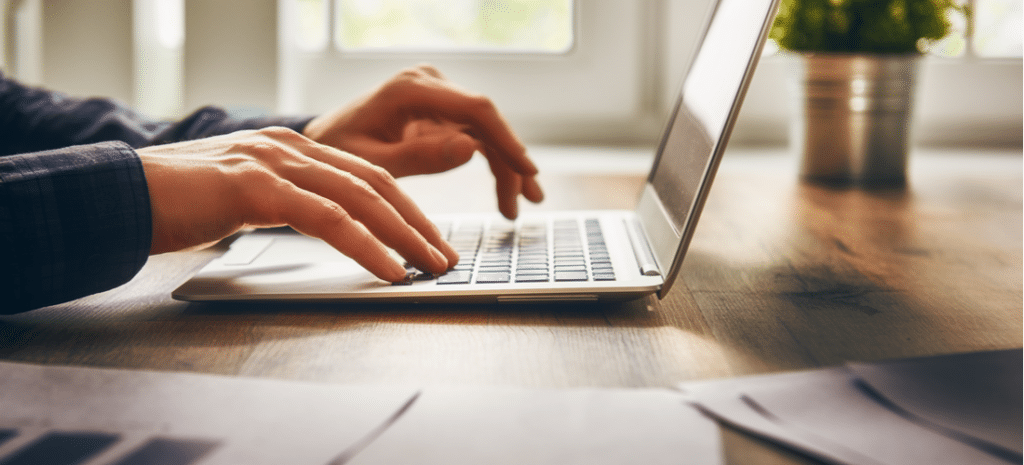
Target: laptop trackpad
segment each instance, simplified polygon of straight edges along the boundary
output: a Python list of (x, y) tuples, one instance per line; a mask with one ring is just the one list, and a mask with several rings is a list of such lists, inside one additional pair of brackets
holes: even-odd
[(352, 259), (342, 254), (323, 241), (313, 239), (288, 229), (277, 229), (272, 231), (259, 231), (244, 235), (234, 242), (228, 252), (212, 262), (199, 274), (177, 292), (181, 294), (217, 295), (236, 298), (251, 295), (261, 295), (266, 298), (276, 295), (314, 295), (326, 292), (335, 293), (359, 292), (389, 286), (386, 282), (375, 277)]

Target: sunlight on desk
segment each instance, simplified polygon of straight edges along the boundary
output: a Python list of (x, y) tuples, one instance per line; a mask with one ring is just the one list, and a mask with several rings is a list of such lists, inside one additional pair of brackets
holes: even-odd
[[(670, 386), (680, 381), (833, 365), (852, 360), (870, 360), (1021, 346), (1021, 159), (1019, 155), (930, 151), (915, 155), (907, 191), (836, 190), (797, 182), (795, 160), (784, 151), (733, 150), (725, 157), (676, 287), (662, 302), (652, 298), (618, 304), (528, 305), (420, 305), (192, 304), (171, 300), (168, 292), (225, 249), (223, 245), (206, 250), (155, 256), (131, 283), (102, 294), (0, 320), (0, 355), (4, 360), (216, 373), (341, 382), (406, 382), (411, 380), (538, 387), (595, 386), (619, 387)], [(590, 160), (583, 149), (534, 149), (548, 199), (543, 204), (522, 209), (629, 208), (644, 179), (650, 151), (630, 148), (622, 159), (606, 148)], [(430, 211), (494, 210), (493, 182), (484, 160), (479, 159), (445, 175), (402, 179), (403, 186)]]

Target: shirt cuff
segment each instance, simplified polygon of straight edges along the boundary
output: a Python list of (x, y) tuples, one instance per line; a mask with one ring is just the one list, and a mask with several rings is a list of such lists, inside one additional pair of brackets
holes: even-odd
[(0, 255), (0, 285), (5, 303), (0, 313), (14, 313), (66, 301), (113, 288), (130, 280), (146, 262), (151, 244), (152, 228), (149, 195), (141, 160), (130, 146), (122, 142), (106, 142), (0, 158)]

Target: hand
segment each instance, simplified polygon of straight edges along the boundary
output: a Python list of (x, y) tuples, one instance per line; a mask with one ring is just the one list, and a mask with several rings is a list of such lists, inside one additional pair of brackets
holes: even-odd
[(406, 270), (386, 251), (389, 246), (419, 269), (440, 274), (458, 261), (458, 255), (414, 203), (397, 185), (388, 172), (356, 156), (316, 143), (289, 129), (267, 128), (186, 142), (149, 147), (139, 150), (150, 194), (153, 227), (152, 254), (161, 253), (213, 243), (247, 226), (264, 227), (288, 225), (305, 234), (322, 239), (382, 279), (393, 282), (403, 280)]
[(543, 194), (535, 178), (537, 170), (526, 154), (525, 148), (508, 126), (489, 99), (460, 89), (446, 79), (433, 67), (422, 65), (401, 72), (365, 97), (335, 112), (319, 116), (310, 122), (303, 133), (311, 139), (357, 155), (388, 170), (395, 177), (442, 172), (466, 163), (477, 150), (484, 154), (496, 179), (499, 209), (504, 216), (513, 220), (518, 214), (518, 198), (520, 194), (532, 202), (543, 201)]

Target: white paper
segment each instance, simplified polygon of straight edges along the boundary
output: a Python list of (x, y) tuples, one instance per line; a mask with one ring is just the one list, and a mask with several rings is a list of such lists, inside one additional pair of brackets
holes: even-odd
[(219, 444), (199, 464), (326, 464), (384, 421), (418, 390), (414, 388), (322, 385), (310, 383), (191, 374), (60, 367), (7, 363), (0, 363), (0, 427), (19, 430), (19, 436), (0, 446), (0, 460), (40, 435), (53, 431), (92, 431), (115, 433), (123, 438), (117, 445), (89, 463), (108, 463), (155, 436), (213, 441)]
[(692, 404), (710, 417), (736, 428), (800, 451), (825, 463), (874, 465), (882, 463), (840, 440), (833, 439), (782, 420), (771, 412), (764, 411), (763, 406), (746, 393), (753, 390), (758, 392), (762, 389), (771, 390), (783, 389), (798, 397), (803, 394), (801, 388), (809, 379), (827, 380), (839, 377), (838, 383), (846, 380), (842, 373), (836, 370), (821, 370), (823, 371), (792, 373), (781, 375), (757, 376), (714, 381), (685, 383), (680, 386), (681, 391), (689, 397)]
[(560, 464), (674, 464), (709, 465), (722, 463), (719, 431), (716, 424), (685, 404), (678, 392), (650, 389), (623, 390), (619, 389), (529, 390), (505, 388), (461, 388), (426, 389), (408, 414), (351, 462), (355, 465), (410, 463), (410, 457), (416, 464)]
[(0, 431), (15, 431), (17, 436), (0, 443), (0, 463), (25, 450), (36, 440), (54, 432), (107, 433), (118, 439), (85, 465), (110, 465), (156, 437), (212, 445), (208, 454), (193, 463), (205, 465), (231, 464), (457, 463), (590, 463), (603, 464), (670, 463), (721, 464), (718, 426), (683, 403), (679, 393), (669, 390), (599, 389), (540, 390), (484, 387), (413, 387), (366, 385), (337, 385), (193, 374), (47, 366), (0, 362)]
[(706, 382), (681, 384), (680, 388), (689, 396), (694, 404), (719, 420), (751, 433), (807, 453), (822, 460), (839, 463), (926, 464), (1000, 464), (1006, 462), (998, 457), (909, 419), (883, 404), (858, 385), (860, 379), (848, 368), (830, 369)]
[(911, 415), (938, 427), (1000, 447), (1021, 457), (1022, 451), (1022, 351), (1013, 350), (950, 355), (870, 364), (860, 363), (848, 365), (850, 369), (880, 395)]

